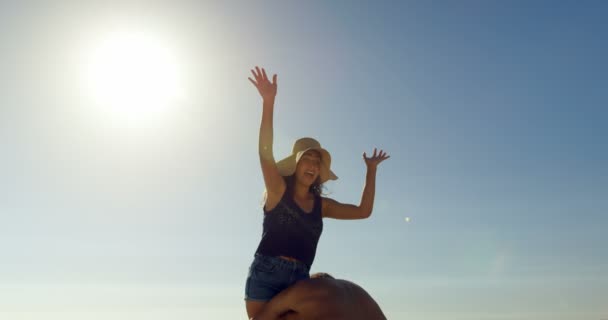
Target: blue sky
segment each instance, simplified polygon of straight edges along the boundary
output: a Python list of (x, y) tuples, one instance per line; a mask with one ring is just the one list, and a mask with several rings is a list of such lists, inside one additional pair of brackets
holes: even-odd
[[(326, 221), (313, 269), (358, 282), (374, 296), (390, 319), (607, 319), (608, 255), (606, 250), (608, 218), (607, 77), (608, 72), (607, 3), (600, 1), (458, 1), (375, 2), (195, 1), (22, 2), (0, 4), (0, 68), (0, 178), (0, 316), (7, 319), (171, 319), (244, 318), (243, 291), (247, 270), (261, 234), (263, 182), (257, 157), (257, 137), (262, 106), (257, 93), (247, 80), (249, 69), (258, 64), (280, 77), (275, 116), (275, 158), (287, 156), (296, 137), (315, 136), (333, 155), (332, 167), (340, 179), (327, 184), (327, 190), (337, 201), (358, 203), (366, 170), (361, 155), (377, 146), (392, 155), (379, 169), (375, 209), (371, 219), (356, 221)], [(125, 32), (136, 30), (165, 43), (180, 67), (183, 93), (161, 117), (151, 118), (144, 107), (128, 120), (83, 93), (84, 60), (110, 31)]]

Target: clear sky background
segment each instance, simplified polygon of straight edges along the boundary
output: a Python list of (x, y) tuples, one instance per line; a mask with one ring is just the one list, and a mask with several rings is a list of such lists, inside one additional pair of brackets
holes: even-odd
[[(125, 1), (3, 1), (0, 6), (0, 318), (25, 320), (118, 319), (245, 319), (243, 296), (246, 273), (261, 235), (263, 182), (256, 150), (262, 102), (247, 78), (254, 65), (264, 66), (279, 79), (275, 116), (275, 158), (287, 156), (296, 137), (313, 136), (333, 154), (332, 168), (341, 179), (327, 184), (328, 195), (341, 202), (359, 203), (365, 175), (362, 153), (378, 146), (392, 156), (379, 166), (375, 209), (370, 219), (355, 221), (326, 220), (312, 272), (325, 271), (360, 284), (379, 302), (389, 319), (599, 320), (608, 318), (608, 110), (608, 23), (608, 1)], [(117, 53), (136, 56), (119, 66), (106, 62), (96, 68), (115, 72), (103, 79), (119, 88), (156, 78), (161, 86), (143, 87), (121, 105), (120, 97), (89, 94), (87, 69), (105, 39), (122, 35), (146, 35), (171, 57), (172, 77), (152, 65), (133, 71), (131, 66), (159, 54), (129, 53), (128, 40)], [(174, 92), (158, 97), (168, 85), (178, 88)], [(156, 112), (147, 108), (158, 103), (166, 108)]]

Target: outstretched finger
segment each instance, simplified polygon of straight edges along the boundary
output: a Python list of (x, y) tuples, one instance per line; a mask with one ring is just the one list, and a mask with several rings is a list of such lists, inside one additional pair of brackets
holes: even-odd
[(248, 77), (248, 79), (253, 85), (257, 87), (257, 83), (250, 77)]
[(258, 80), (259, 77), (255, 70), (252, 69), (251, 72), (256, 80)]
[(275, 73), (273, 76), (273, 84), (276, 85), (277, 85), (277, 76)]
[(262, 68), (262, 72), (263, 78), (264, 80), (268, 81), (268, 78), (266, 72), (264, 68)]
[(377, 155), (377, 148), (374, 148), (374, 152), (372, 157), (376, 157)]
[(257, 75), (256, 76), (256, 80), (259, 81), (261, 80), (259, 79), (263, 79), (263, 77), (259, 67), (257, 66), (255, 67)]

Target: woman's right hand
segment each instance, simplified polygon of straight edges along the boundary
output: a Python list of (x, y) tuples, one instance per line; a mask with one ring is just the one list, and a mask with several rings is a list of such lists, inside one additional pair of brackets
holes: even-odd
[(255, 79), (255, 80), (250, 77), (248, 78), (258, 90), (260, 94), (264, 100), (274, 99), (276, 95), (277, 91), (277, 75), (274, 73), (272, 83), (268, 78), (264, 69), (264, 68), (260, 69), (257, 65), (254, 70), (252, 69), (251, 71)]

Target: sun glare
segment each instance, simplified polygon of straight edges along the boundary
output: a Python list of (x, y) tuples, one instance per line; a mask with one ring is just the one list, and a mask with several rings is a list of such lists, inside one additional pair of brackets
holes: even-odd
[(121, 32), (112, 34), (101, 40), (97, 44), (87, 55), (87, 60), (85, 64), (85, 83), (88, 96), (105, 112), (109, 113), (114, 120), (120, 118), (131, 122), (162, 117), (179, 99), (182, 91), (177, 60), (170, 48), (159, 40), (150, 35), (139, 32)]

